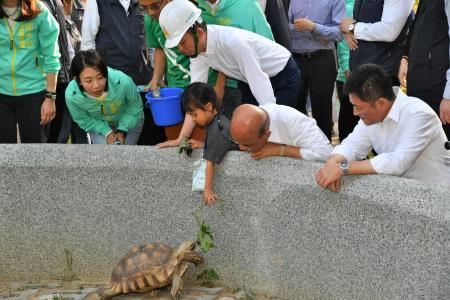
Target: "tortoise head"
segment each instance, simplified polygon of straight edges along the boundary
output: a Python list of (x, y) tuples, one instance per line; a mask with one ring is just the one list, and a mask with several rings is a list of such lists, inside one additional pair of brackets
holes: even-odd
[(181, 244), (177, 250), (177, 254), (181, 256), (183, 261), (187, 261), (192, 263), (196, 265), (197, 266), (202, 263), (203, 263), (203, 257), (201, 257), (198, 253), (194, 251), (196, 246), (196, 241), (186, 241)]

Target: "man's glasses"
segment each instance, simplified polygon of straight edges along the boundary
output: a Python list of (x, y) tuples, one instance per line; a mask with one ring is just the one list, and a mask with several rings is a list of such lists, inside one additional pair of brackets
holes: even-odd
[(149, 5), (143, 5), (139, 4), (139, 6), (140, 6), (142, 10), (146, 11), (151, 10), (155, 11), (159, 9), (160, 9), (160, 8), (162, 4), (163, 0), (162, 0), (158, 3), (154, 3)]

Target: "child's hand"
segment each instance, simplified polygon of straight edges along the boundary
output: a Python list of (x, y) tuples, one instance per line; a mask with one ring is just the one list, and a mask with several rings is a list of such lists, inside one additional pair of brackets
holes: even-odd
[(203, 196), (205, 204), (209, 206), (213, 204), (217, 201), (218, 197), (214, 192), (215, 191), (211, 190), (205, 189)]
[(189, 139), (188, 143), (191, 145), (192, 149), (196, 149), (201, 148), (204, 146), (204, 142), (193, 139)]

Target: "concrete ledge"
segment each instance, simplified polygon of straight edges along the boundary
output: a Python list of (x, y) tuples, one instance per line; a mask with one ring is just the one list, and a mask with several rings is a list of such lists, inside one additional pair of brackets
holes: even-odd
[[(286, 299), (450, 299), (450, 188), (425, 184), (410, 180), (380, 175), (344, 178), (342, 192), (335, 194), (316, 187), (314, 175), (320, 164), (290, 159), (272, 158), (258, 162), (248, 159), (246, 153), (230, 153), (219, 169), (215, 188), (224, 202), (223, 211), (215, 207), (204, 210), (204, 218), (210, 223), (215, 234), (217, 248), (206, 254), (207, 264), (220, 272), (224, 284), (239, 287), (245, 287)], [(195, 239), (198, 228), (191, 214), (201, 201), (201, 195), (191, 192), (192, 160), (177, 154), (174, 149), (156, 151), (149, 147), (74, 145), (0, 145), (0, 280), (33, 280), (63, 278), (66, 267), (64, 248), (73, 254), (73, 268), (78, 277), (108, 280), (112, 266), (136, 243), (162, 241), (174, 246), (187, 239)]]

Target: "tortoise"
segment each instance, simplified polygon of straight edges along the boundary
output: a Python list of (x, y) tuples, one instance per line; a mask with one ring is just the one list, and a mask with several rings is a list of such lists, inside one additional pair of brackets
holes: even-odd
[(181, 279), (188, 267), (188, 261), (197, 266), (203, 262), (203, 258), (199, 254), (194, 251), (196, 245), (196, 241), (185, 241), (175, 250), (164, 243), (150, 243), (142, 245), (135, 245), (118, 263), (114, 268), (112, 272), (110, 283), (98, 289), (97, 294), (104, 300), (109, 299), (122, 293), (142, 293), (167, 286), (172, 283), (171, 296), (175, 299), (181, 291), (182, 283)]

